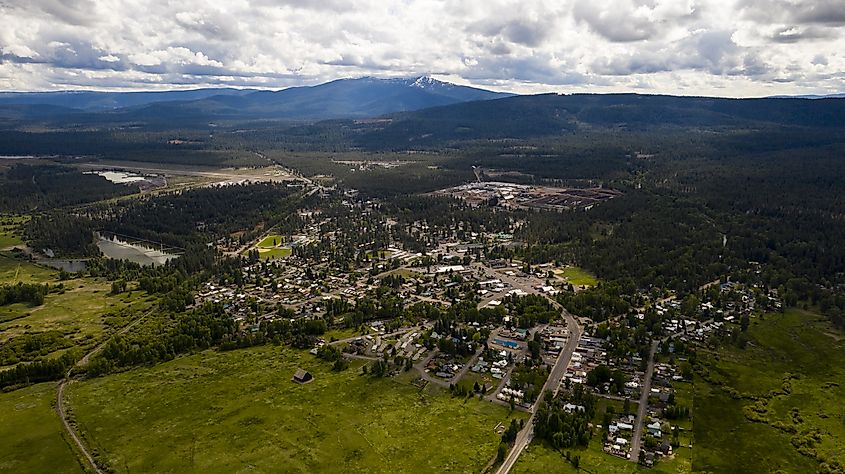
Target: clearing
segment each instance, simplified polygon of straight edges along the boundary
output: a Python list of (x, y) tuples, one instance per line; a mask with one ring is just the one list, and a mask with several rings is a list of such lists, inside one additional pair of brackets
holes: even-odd
[(573, 266), (569, 266), (555, 272), (556, 275), (564, 278), (573, 285), (580, 286), (595, 286), (598, 282), (596, 276), (586, 270)]

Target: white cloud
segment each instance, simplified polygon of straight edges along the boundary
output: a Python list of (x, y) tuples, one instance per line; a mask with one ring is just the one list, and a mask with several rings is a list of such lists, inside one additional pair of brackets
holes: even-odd
[(839, 30), (845, 22), (845, 0), (802, 2), (787, 0), (474, 0), (455, 2), (439, 0), (187, 0), (176, 2), (166, 0), (6, 0), (0, 8), (0, 89), (112, 88), (133, 89), (226, 85), (277, 88), (363, 75), (400, 76), (431, 74), (456, 82), (519, 92), (564, 91), (629, 91), (691, 94), (748, 95), (845, 91), (845, 40)]

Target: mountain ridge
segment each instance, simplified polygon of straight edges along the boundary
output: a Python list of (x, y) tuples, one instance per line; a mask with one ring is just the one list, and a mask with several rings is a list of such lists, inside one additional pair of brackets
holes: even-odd
[[(67, 114), (76, 114), (75, 119), (95, 120), (134, 120), (158, 122), (176, 120), (198, 123), (224, 119), (321, 120), (344, 118), (363, 118), (464, 102), (508, 97), (513, 95), (449, 83), (426, 76), (408, 78), (384, 78), (369, 77), (340, 79), (312, 86), (298, 86), (279, 90), (223, 89), (200, 89), (188, 91), (108, 93), (84, 92), (26, 93), (0, 93), (0, 106), (49, 105), (73, 109)], [(19, 106), (16, 113), (26, 113)]]

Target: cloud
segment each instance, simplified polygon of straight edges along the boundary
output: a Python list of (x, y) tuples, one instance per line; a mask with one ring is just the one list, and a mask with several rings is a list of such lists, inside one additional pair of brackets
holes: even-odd
[(576, 0), (573, 11), (575, 20), (587, 24), (592, 30), (606, 39), (615, 42), (629, 42), (646, 40), (657, 34), (658, 30), (655, 24), (642, 14), (638, 12), (634, 5), (629, 2), (621, 2), (617, 4), (603, 4), (586, 0)]
[(845, 25), (845, 0), (819, 0), (803, 1), (781, 0), (741, 0), (738, 4), (738, 9), (741, 16), (749, 20), (761, 23), (805, 24)]
[(806, 40), (827, 40), (839, 37), (838, 32), (833, 29), (827, 28), (821, 28), (814, 26), (782, 26), (775, 29), (768, 37), (772, 40), (781, 43), (795, 43)]
[(676, 93), (752, 95), (835, 92), (842, 88), (845, 68), (845, 41), (839, 29), (845, 24), (845, 0), (738, 0), (734, 3), (714, 0), (471, 0), (456, 2), (437, 0), (195, 0), (80, 0), (72, 2), (58, 0), (0, 1), (0, 89), (108, 88), (135, 89), (225, 85), (275, 88), (323, 82), (341, 77), (436, 74), (456, 82), (522, 92), (561, 91), (646, 91)]

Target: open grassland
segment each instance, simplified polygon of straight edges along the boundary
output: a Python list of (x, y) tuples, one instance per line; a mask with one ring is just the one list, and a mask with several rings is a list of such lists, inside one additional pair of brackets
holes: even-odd
[(598, 282), (596, 276), (587, 271), (575, 266), (569, 266), (557, 272), (558, 275), (564, 278), (573, 285), (595, 286)]
[[(453, 398), (440, 389), (428, 388), (421, 390), (409, 383), (360, 375), (360, 363), (343, 372), (331, 372), (330, 365), (304, 352), (277, 347), (261, 347), (222, 353), (207, 351), (156, 366), (73, 384), (70, 388), (70, 401), (75, 417), (90, 444), (101, 453), (106, 462), (118, 472), (344, 472), (348, 473), (409, 472), (479, 472), (494, 455), (500, 439), (494, 430), (499, 423), (509, 423), (508, 410), (488, 402)], [(315, 375), (315, 381), (305, 385), (291, 383), (291, 376), (299, 366)]]
[(5, 344), (11, 339), (30, 334), (56, 331), (72, 341), (73, 345), (86, 347), (91, 346), (111, 332), (128, 322), (126, 310), (136, 313), (149, 309), (154, 301), (145, 293), (138, 290), (117, 295), (110, 295), (111, 283), (103, 279), (79, 278), (60, 281), (56, 270), (0, 255), (0, 284), (31, 283), (46, 283), (52, 286), (62, 285), (62, 290), (48, 292), (43, 305), (36, 306), (22, 303), (0, 306), (0, 344)]
[(17, 230), (17, 226), (0, 225), (0, 249), (4, 249), (17, 246), (24, 244), (20, 235)]
[(767, 473), (772, 472), (818, 472), (821, 463), (845, 466), (845, 412), (841, 403), (845, 398), (845, 340), (841, 331), (834, 329), (826, 319), (807, 311), (791, 310), (783, 314), (769, 314), (762, 320), (755, 320), (749, 330), (750, 342), (745, 350), (726, 346), (715, 353), (701, 353), (703, 372), (695, 384), (695, 430), (696, 446), (694, 468), (701, 472)]
[(17, 259), (5, 254), (0, 253), (0, 284), (15, 284), (20, 282), (27, 283), (53, 283), (57, 282), (58, 271), (50, 268), (32, 264), (26, 261)]
[(55, 396), (55, 383), (43, 383), (6, 393), (0, 393), (0, 472), (19, 473), (83, 473), (74, 453), (64, 439), (61, 424), (52, 407)]

